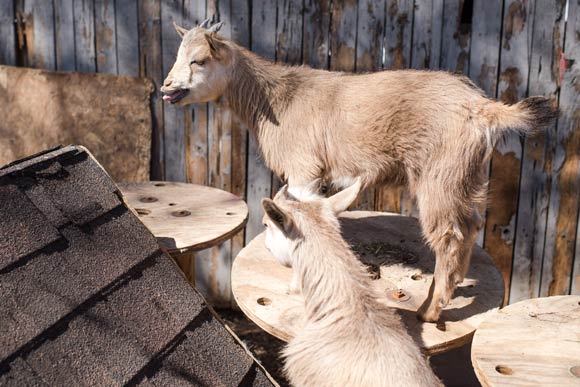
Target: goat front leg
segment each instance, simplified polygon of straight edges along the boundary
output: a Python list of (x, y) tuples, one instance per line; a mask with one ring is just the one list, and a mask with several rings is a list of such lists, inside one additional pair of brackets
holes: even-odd
[(301, 285), (299, 271), (296, 267), (292, 267), (292, 278), (290, 283), (288, 287), (287, 294), (291, 295), (292, 294), (299, 294), (301, 290)]

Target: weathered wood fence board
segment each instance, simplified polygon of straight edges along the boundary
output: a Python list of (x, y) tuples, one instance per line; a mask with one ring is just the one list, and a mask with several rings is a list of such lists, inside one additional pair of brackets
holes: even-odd
[[(549, 177), (555, 134), (555, 125), (544, 132), (525, 140), (522, 164), (518, 211), (510, 295), (510, 302), (515, 302), (530, 298), (539, 293), (550, 193)], [(544, 9), (540, 3), (536, 3), (536, 9), (533, 34), (532, 38), (534, 43), (532, 47), (528, 85), (529, 95), (544, 95), (552, 98), (554, 106), (557, 106), (559, 82), (560, 58), (562, 54), (565, 1), (558, 1), (555, 6)]]
[[(251, 211), (247, 231), (226, 244), (196, 257), (196, 276), (201, 288), (218, 298), (229, 299), (229, 266), (241, 247), (261, 231), (261, 197), (273, 195), (280, 183), (264, 165), (255, 142), (225, 102), (218, 105), (204, 104), (179, 109), (162, 102), (159, 89), (174, 60), (180, 42), (172, 21), (191, 27), (208, 17), (226, 22), (221, 33), (269, 59), (291, 64), (305, 63), (314, 67), (353, 72), (408, 68), (442, 69), (466, 74), (489, 95), (513, 104), (527, 95), (549, 95), (562, 112), (558, 124), (536, 138), (524, 139), (512, 135), (495, 150), (489, 171), (491, 196), (484, 229), (479, 238), (504, 274), (510, 302), (540, 295), (580, 293), (580, 237), (578, 226), (580, 187), (580, 132), (578, 126), (580, 54), (578, 0), (569, 0), (567, 22), (565, 16), (566, 0), (555, 0), (547, 7), (544, 1), (534, 0), (77, 0), (4, 0), (0, 4), (0, 63), (72, 71), (117, 73), (151, 78), (156, 87), (151, 103), (153, 121), (151, 178), (195, 182), (229, 190), (246, 198)], [(358, 207), (417, 214), (412, 198), (399, 188), (383, 188), (360, 195)]]
[(561, 112), (557, 130), (555, 152), (552, 163), (552, 181), (544, 257), (540, 295), (567, 294), (570, 290), (571, 277), (577, 231), (578, 212), (580, 192), (579, 170), (580, 144), (580, 31), (580, 9), (578, 0), (571, 0), (569, 4), (564, 50), (566, 67), (564, 71), (561, 85), (559, 107)]
[[(497, 80), (498, 76), (502, 18), (503, 0), (474, 0), (473, 5), (471, 31), (469, 69), (469, 77), (479, 85), (489, 97), (496, 97), (497, 93)], [(478, 236), (477, 241), (478, 245), (483, 246), (485, 231), (485, 224)], [(485, 217), (487, 210), (485, 204), (479, 207), (480, 213)], [(487, 174), (489, 175), (489, 164)]]

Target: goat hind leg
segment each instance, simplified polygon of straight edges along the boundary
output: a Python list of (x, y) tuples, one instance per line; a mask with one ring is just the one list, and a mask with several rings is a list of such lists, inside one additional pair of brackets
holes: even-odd
[(476, 210), (474, 209), (471, 217), (460, 225), (456, 223), (451, 226), (441, 235), (431, 235), (432, 246), (436, 254), (436, 264), (433, 279), (428, 297), (418, 312), (421, 319), (425, 321), (433, 322), (438, 320), (442, 310), (449, 302), (456, 288), (464, 279), (468, 271), (476, 236), (482, 225), (482, 220)]

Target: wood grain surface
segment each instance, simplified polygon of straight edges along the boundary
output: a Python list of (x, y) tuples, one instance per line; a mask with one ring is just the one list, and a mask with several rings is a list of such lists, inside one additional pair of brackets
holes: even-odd
[[(503, 301), (504, 291), (502, 277), (487, 254), (480, 248), (475, 249), (470, 270), (466, 280), (458, 288), (453, 299), (443, 312), (441, 320), (438, 324), (418, 322), (415, 313), (427, 295), (435, 263), (434, 256), (423, 242), (416, 219), (393, 214), (362, 211), (344, 212), (341, 217), (343, 235), (360, 254), (363, 261), (380, 265), (381, 278), (372, 283), (385, 295), (384, 303), (399, 310), (411, 333), (429, 355), (441, 353), (469, 342), (475, 330), (485, 317), (494, 313)], [(235, 299), (240, 307), (252, 321), (271, 334), (287, 342), (303, 325), (303, 298), (299, 295), (288, 295), (287, 291), (291, 276), (291, 269), (281, 266), (265, 248), (262, 233), (245, 247), (234, 261), (232, 276), (232, 287)], [(392, 294), (400, 289), (405, 295), (400, 301), (396, 301)]]
[(186, 252), (202, 250), (216, 245), (228, 239), (243, 228), (247, 220), (248, 210), (244, 201), (237, 196), (219, 189), (198, 185), (185, 183), (152, 181), (152, 182), (119, 184), (121, 191), (127, 202), (135, 211), (142, 221), (158, 239), (160, 244), (170, 252)]
[(556, 296), (522, 301), (508, 306), (486, 319), (480, 326), (474, 336), (472, 347), (472, 361), (477, 377), (484, 387), (514, 386), (580, 386), (580, 296)]

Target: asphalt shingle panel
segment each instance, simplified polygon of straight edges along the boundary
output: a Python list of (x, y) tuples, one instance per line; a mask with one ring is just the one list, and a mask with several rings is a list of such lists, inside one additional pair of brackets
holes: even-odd
[(0, 201), (2, 208), (2, 216), (0, 216), (0, 230), (10, 231), (0, 233), (0, 273), (8, 267), (27, 255), (33, 254), (37, 251), (45, 246), (58, 240), (61, 236), (57, 229), (51, 225), (45, 215), (36, 208), (30, 201), (25, 194), (20, 191), (17, 186), (10, 184), (5, 185), (0, 185)]
[[(110, 178), (83, 148), (66, 147), (0, 170), (0, 199), (9, 204), (0, 208), (0, 232), (18, 254), (28, 257), (26, 261), (12, 260), (4, 271), (0, 272), (0, 385), (113, 385), (136, 384), (156, 386), (199, 385), (208, 386), (271, 385), (267, 377), (212, 314), (202, 297), (188, 284), (171, 259), (160, 250), (153, 236), (125, 205)], [(11, 222), (1, 221), (10, 215)]]

